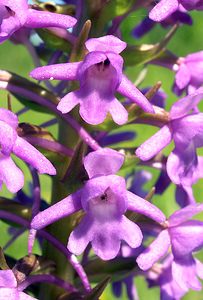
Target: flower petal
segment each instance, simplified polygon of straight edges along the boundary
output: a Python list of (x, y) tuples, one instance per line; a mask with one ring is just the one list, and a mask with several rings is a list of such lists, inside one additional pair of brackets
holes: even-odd
[(107, 35), (99, 38), (92, 38), (86, 41), (85, 45), (89, 52), (95, 51), (112, 52), (113, 52), (118, 54), (123, 51), (126, 47), (126, 43), (122, 41), (118, 38), (115, 36), (111, 35)]
[(17, 289), (11, 288), (1, 288), (0, 299), (1, 300), (9, 299), (11, 300), (15, 300), (19, 299), (19, 293)]
[(175, 80), (176, 84), (177, 85), (179, 89), (184, 89), (189, 83), (191, 79), (190, 71), (184, 63), (182, 63), (178, 71), (175, 76)]
[(113, 98), (109, 106), (109, 111), (112, 116), (113, 119), (116, 124), (121, 125), (125, 124), (128, 120), (128, 113), (127, 111), (121, 103), (115, 98)]
[(155, 263), (164, 256), (167, 252), (169, 248), (170, 244), (170, 238), (167, 230), (163, 230), (157, 237), (150, 245), (150, 246), (146, 248), (146, 250), (140, 254), (136, 260), (140, 268), (145, 271), (151, 268), (153, 265)]
[(77, 20), (74, 18), (68, 15), (54, 13), (46, 11), (42, 11), (31, 9), (29, 9), (28, 12), (27, 19), (25, 25), (26, 27), (33, 28), (55, 27), (66, 29), (72, 27), (76, 24)]
[(144, 215), (152, 219), (157, 222), (164, 222), (166, 219), (165, 215), (163, 214), (161, 210), (149, 202), (142, 198), (128, 191), (127, 192), (127, 196), (128, 200), (127, 209)]
[[(194, 220), (190, 220), (185, 222), (184, 223), (177, 226), (171, 227), (169, 229), (170, 235), (171, 237), (172, 251), (175, 258), (180, 258), (190, 254), (194, 251), (196, 251), (201, 247), (203, 246), (203, 222)], [(190, 243), (187, 242), (190, 241)]]
[(94, 89), (90, 90), (86, 89), (84, 89), (79, 93), (80, 92), (75, 92), (80, 101), (80, 110), (79, 110), (81, 118), (84, 120), (89, 124), (93, 125), (97, 125), (102, 123), (105, 119), (109, 110), (110, 102), (115, 98), (111, 95), (110, 94), (108, 99), (103, 97), (102, 96), (99, 92), (98, 90)]
[(197, 214), (203, 211), (203, 204), (197, 204), (193, 205), (189, 205), (184, 208), (181, 209), (176, 211), (170, 216), (168, 220), (170, 225), (170, 227), (172, 227), (180, 225), (180, 224), (185, 222)]
[(0, 120), (3, 121), (12, 127), (14, 128), (12, 129), (16, 129), (18, 125), (18, 119), (17, 115), (14, 114), (14, 113), (7, 109), (1, 108), (0, 109)]
[(1, 155), (0, 158), (0, 181), (4, 182), (8, 189), (11, 193), (15, 193), (19, 191), (23, 187), (24, 183), (24, 176), (22, 171), (16, 166), (11, 157)]
[(201, 99), (202, 101), (203, 97), (203, 88), (199, 88), (199, 89), (195, 91), (195, 93), (189, 95), (179, 100), (172, 105), (170, 112), (170, 117), (171, 119), (175, 119), (180, 118), (188, 114), (190, 111), (191, 110), (197, 106)]
[(121, 241), (119, 227), (120, 229), (121, 222), (118, 220), (113, 220), (110, 222), (103, 223), (97, 222), (94, 225), (94, 229), (92, 242), (92, 246), (95, 253), (103, 260), (108, 260), (112, 259), (116, 257), (120, 249)]
[(122, 215), (126, 210), (127, 199), (126, 192), (126, 184), (124, 178), (116, 175), (109, 175), (107, 176), (99, 176), (91, 179), (86, 182), (82, 190), (81, 199), (82, 206), (85, 211), (90, 211), (90, 204), (91, 200), (99, 197), (107, 193), (109, 198), (105, 203), (104, 201), (105, 206), (103, 207), (102, 203), (100, 203), (98, 213), (102, 217), (100, 219), (111, 218), (112, 213), (110, 209), (110, 217), (107, 210), (105, 211), (104, 207), (108, 208), (110, 203), (110, 207), (115, 210), (116, 215)]
[(203, 146), (203, 113), (193, 113), (177, 120), (173, 120), (171, 123), (172, 129), (173, 127), (173, 133), (174, 131), (173, 137), (176, 147), (180, 148), (184, 151), (185, 149), (192, 140), (196, 148), (201, 147)]
[(56, 171), (54, 167), (48, 159), (43, 155), (35, 148), (25, 140), (23, 138), (17, 137), (15, 144), (13, 147), (13, 153), (20, 158), (38, 170), (41, 174), (45, 173), (51, 175), (55, 175)]
[(150, 11), (149, 16), (149, 18), (157, 22), (163, 21), (165, 19), (178, 9), (179, 3), (177, 0), (172, 0), (174, 1), (168, 0), (162, 0)]
[(192, 187), (188, 186), (182, 186), (180, 185), (176, 187), (176, 190), (175, 195), (176, 201), (179, 205), (179, 206), (183, 208), (188, 205), (192, 205), (191, 204), (195, 205), (196, 203), (193, 193)]
[(138, 147), (136, 151), (136, 155), (142, 160), (148, 160), (150, 159), (157, 154), (171, 142), (172, 138), (172, 133), (170, 129), (167, 125), (165, 125), (155, 134), (146, 141), (139, 147)]
[(12, 270), (1, 270), (0, 273), (0, 287), (16, 288), (17, 286), (17, 281)]
[(199, 278), (203, 279), (203, 266), (202, 262), (201, 262), (197, 259), (195, 259), (196, 265), (196, 270), (198, 277), (201, 277)]
[(54, 79), (57, 80), (75, 80), (77, 79), (77, 75), (78, 69), (81, 63), (82, 62), (75, 62), (71, 63), (67, 63), (51, 65), (35, 68), (35, 69), (31, 71), (30, 76), (38, 80)]
[(4, 5), (8, 7), (15, 13), (16, 19), (18, 19), (22, 26), (23, 25), (26, 20), (28, 11), (28, 5), (27, 0), (19, 0), (15, 1), (11, 0), (1, 0), (1, 5)]
[(124, 155), (120, 153), (119, 152), (109, 148), (103, 148), (96, 151), (89, 153), (84, 159), (84, 166), (88, 174), (89, 178), (91, 178), (97, 176), (108, 175), (115, 174), (121, 167), (124, 161)]
[(19, 292), (18, 296), (19, 297), (15, 299), (22, 300), (37, 300), (37, 298), (35, 298), (31, 296), (30, 296), (27, 294), (23, 292)]
[(70, 92), (61, 99), (57, 107), (57, 109), (63, 113), (64, 114), (69, 112), (70, 111), (78, 104), (82, 101), (81, 99), (77, 96), (81, 94), (78, 92)]
[(186, 63), (193, 62), (194, 62), (198, 63), (203, 61), (203, 51), (198, 51), (200, 52), (192, 53), (186, 56), (185, 61)]
[(86, 73), (90, 67), (95, 66), (98, 64), (103, 62), (107, 59), (107, 55), (105, 53), (98, 51), (93, 51), (95, 52), (91, 52), (86, 55), (82, 63), (81, 64), (80, 68), (78, 68), (78, 79), (80, 80), (80, 84), (82, 85), (87, 81), (86, 74)]
[(197, 290), (201, 290), (201, 284), (198, 279), (197, 277), (196, 270), (196, 265), (195, 261), (192, 256), (187, 256), (177, 260), (177, 259), (173, 261), (172, 266), (172, 275), (174, 279), (180, 287), (184, 290), (192, 289)]
[(76, 255), (81, 255), (89, 243), (90, 241), (91, 243), (93, 232), (92, 230), (93, 226), (93, 221), (92, 217), (88, 214), (83, 217), (83, 218), (76, 228), (74, 228), (74, 229), (70, 235), (69, 238), (67, 246), (68, 250)]
[(142, 232), (141, 231), (138, 225), (131, 221), (127, 218), (124, 216), (122, 216), (122, 221), (121, 221), (119, 229), (120, 233), (120, 238), (126, 242), (131, 248), (136, 248), (140, 246), (142, 242), (143, 238)]
[(154, 110), (151, 104), (147, 99), (135, 86), (124, 74), (122, 77), (122, 80), (118, 88), (117, 87), (117, 92), (121, 94), (130, 100), (135, 103), (145, 111), (145, 112), (154, 113)]
[(60, 219), (65, 217), (78, 211), (82, 208), (80, 200), (81, 194), (80, 190), (75, 193), (67, 197), (39, 213), (34, 217), (31, 223), (31, 228), (38, 230), (45, 227), (46, 226), (59, 220)]
[(197, 168), (198, 164), (197, 157), (194, 146), (191, 142), (190, 145), (184, 150), (186, 151), (179, 151), (175, 148), (170, 154), (167, 161), (166, 167), (168, 175), (173, 183), (178, 184), (180, 184), (184, 186), (190, 186), (196, 182), (199, 178), (198, 177), (198, 170)]
[(0, 142), (1, 150), (2, 154), (9, 155), (12, 150), (12, 149), (17, 138), (17, 134), (15, 130), (9, 125), (3, 121), (0, 121)]

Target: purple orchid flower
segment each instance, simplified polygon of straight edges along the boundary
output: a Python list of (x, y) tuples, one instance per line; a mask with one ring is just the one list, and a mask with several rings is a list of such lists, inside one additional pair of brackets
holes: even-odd
[(11, 300), (36, 300), (38, 299), (34, 298), (19, 290), (18, 291), (18, 286), (16, 278), (12, 270), (1, 270), (0, 273), (0, 300), (10, 299)]
[(1, 0), (0, 9), (0, 43), (8, 39), (14, 32), (23, 27), (33, 28), (56, 27), (62, 28), (67, 29), (65, 28), (73, 27), (77, 21), (76, 19), (70, 16), (66, 15), (58, 14), (45, 11), (40, 11), (29, 8), (27, 0)]
[(73, 109), (78, 104), (80, 104), (80, 116), (88, 123), (94, 125), (102, 123), (106, 117), (108, 111), (112, 116), (113, 120), (120, 125), (126, 123), (128, 118), (128, 113), (122, 104), (114, 96), (115, 92), (117, 92), (128, 98), (142, 108), (144, 111), (152, 113), (154, 112), (153, 107), (145, 97), (128, 79), (122, 72), (123, 66), (123, 58), (118, 54), (125, 49), (126, 43), (114, 36), (109, 35), (99, 38), (92, 38), (85, 42), (86, 47), (89, 52), (82, 62), (78, 62), (45, 66), (34, 69), (30, 74), (31, 77), (40, 80), (50, 79), (65, 80), (77, 80), (80, 82), (80, 86), (79, 90), (73, 91), (62, 98), (57, 108), (63, 113), (67, 113)]
[[(192, 187), (190, 186), (186, 186), (178, 185), (176, 186), (175, 195), (176, 201), (180, 207), (184, 207), (191, 204), (195, 204), (196, 202), (194, 197)], [(155, 185), (155, 193), (161, 195), (162, 195), (171, 183), (171, 181), (168, 175), (166, 170), (165, 169), (162, 169), (159, 177)], [(199, 178), (203, 177), (203, 174), (199, 173)], [(203, 158), (199, 157), (197, 159), (202, 161)], [(203, 170), (203, 169), (198, 167), (198, 169), (199, 169)]]
[[(166, 27), (172, 26), (178, 22), (183, 24), (192, 25), (192, 19), (189, 14), (179, 10), (176, 11), (161, 22), (160, 21), (160, 25), (164, 28), (168, 28)], [(146, 17), (133, 29), (132, 34), (136, 39), (142, 38), (142, 37), (153, 29), (157, 23), (149, 18), (150, 17)]]
[(203, 264), (193, 258), (192, 253), (199, 250), (203, 247), (203, 222), (195, 220), (188, 220), (195, 215), (203, 211), (203, 204), (197, 204), (195, 205), (190, 205), (173, 213), (165, 223), (167, 227), (161, 231), (157, 237), (145, 251), (139, 255), (136, 261), (142, 270), (147, 270), (151, 268), (153, 264), (166, 255), (170, 246), (171, 248), (174, 259), (172, 265), (172, 277), (177, 282), (181, 289), (187, 291), (190, 289), (201, 290), (201, 285), (197, 277), (203, 278)]
[(113, 259), (118, 253), (120, 248), (121, 240), (124, 240), (130, 247), (135, 248), (139, 247), (142, 241), (142, 234), (140, 228), (133, 222), (128, 219), (124, 215), (127, 209), (143, 214), (158, 222), (162, 222), (166, 219), (161, 211), (150, 203), (134, 194), (126, 190), (125, 181), (121, 176), (114, 175), (120, 168), (123, 163), (124, 159), (123, 155), (114, 150), (106, 148), (89, 153), (84, 160), (84, 166), (90, 178), (81, 189), (40, 213), (34, 217), (31, 223), (31, 228), (38, 230), (62, 218), (82, 209), (86, 213), (79, 225), (73, 231), (70, 235), (68, 243), (68, 250), (75, 254), (79, 255), (83, 252), (89, 243), (91, 242), (93, 249), (98, 256), (105, 260)]
[(188, 55), (184, 58), (179, 58), (177, 62), (178, 63), (173, 66), (173, 69), (176, 73), (174, 87), (174, 91), (177, 95), (181, 95), (185, 90), (188, 94), (190, 94), (196, 91), (203, 83), (203, 51), (199, 52), (193, 53)]
[(20, 158), (31, 165), (39, 171), (39, 173), (46, 173), (50, 175), (55, 175), (56, 171), (52, 164), (36, 149), (30, 144), (22, 138), (18, 136), (17, 132), (18, 120), (17, 116), (12, 112), (6, 109), (0, 108), (0, 143), (1, 147), (0, 158), (0, 188), (3, 182), (7, 187), (10, 192), (15, 193), (23, 187), (24, 183), (24, 177), (22, 171), (16, 166), (11, 157), (11, 153), (13, 153)]
[(203, 8), (203, 1), (201, 0), (162, 0), (157, 4), (156, 4), (154, 8), (150, 11), (149, 16), (149, 18), (157, 22), (160, 22), (164, 20), (168, 17), (173, 13), (178, 10), (184, 11), (195, 10), (202, 10)]
[(189, 291), (182, 288), (181, 288), (174, 278), (172, 272), (173, 255), (171, 254), (165, 258), (161, 263), (162, 264), (155, 264), (152, 269), (151, 269), (145, 274), (150, 288), (156, 286), (160, 287), (160, 299), (163, 300), (181, 300), (183, 296)]
[(140, 146), (136, 151), (136, 155), (142, 160), (148, 160), (158, 153), (172, 141), (173, 138), (175, 144), (175, 148), (171, 153), (168, 158), (166, 166), (167, 172), (172, 182), (178, 185), (186, 186), (190, 186), (196, 182), (202, 175), (202, 160), (196, 155), (196, 148), (203, 146), (203, 129), (201, 125), (203, 122), (203, 113), (191, 112), (203, 97), (203, 89), (201, 88), (193, 94), (181, 99), (174, 104), (173, 105), (170, 111), (170, 120), (168, 124), (163, 126), (158, 132)]

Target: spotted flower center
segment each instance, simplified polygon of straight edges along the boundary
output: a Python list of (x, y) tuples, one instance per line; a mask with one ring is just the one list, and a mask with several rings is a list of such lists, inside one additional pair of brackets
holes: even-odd
[(107, 220), (111, 219), (114, 216), (118, 214), (118, 207), (116, 199), (116, 195), (109, 189), (111, 188), (107, 188), (106, 191), (97, 197), (94, 198), (90, 200), (89, 204), (89, 208), (90, 210), (97, 219), (100, 219), (104, 221)]

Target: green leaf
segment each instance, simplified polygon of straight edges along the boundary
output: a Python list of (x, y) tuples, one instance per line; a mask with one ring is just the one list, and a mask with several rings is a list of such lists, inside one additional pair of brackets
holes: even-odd
[[(65, 31), (62, 29), (58, 29), (54, 31), (49, 29), (38, 29), (36, 30), (40, 37), (44, 42), (48, 48), (50, 48), (54, 50), (60, 50), (65, 52), (70, 53), (72, 46), (72, 45), (68, 40), (64, 38), (59, 36), (59, 32), (61, 31)], [(57, 36), (57, 32), (58, 30), (58, 34)]]
[(49, 100), (51, 102), (55, 104), (58, 104), (59, 100), (54, 94), (38, 84), (35, 83), (29, 80), (14, 73), (5, 70), (1, 70), (0, 73), (0, 80), (8, 83), (6, 90), (8, 91), (16, 97), (19, 101), (25, 105), (25, 106), (37, 111), (52, 114), (52, 112), (42, 104), (37, 103), (32, 100), (31, 99), (35, 97), (41, 98), (41, 102), (43, 102), (43, 99)]
[(137, 265), (135, 259), (136, 258), (130, 257), (125, 258), (123, 257), (119, 257), (109, 261), (103, 261), (98, 258), (92, 259), (94, 260), (89, 261), (85, 267), (85, 270), (87, 274), (89, 279), (93, 282), (97, 282), (104, 279), (107, 276), (111, 276), (113, 282), (121, 279), (125, 277), (131, 273), (136, 267)]
[(94, 288), (88, 295), (84, 297), (84, 300), (98, 300), (99, 298), (102, 294), (105, 289), (111, 278), (112, 277), (107, 277), (102, 281), (95, 287)]
[(86, 178), (87, 180), (87, 175), (83, 166), (83, 159), (87, 149), (87, 146), (83, 141), (79, 142), (75, 149), (73, 157), (72, 157), (67, 169), (66, 168), (65, 174), (62, 180), (61, 181), (70, 188), (67, 189), (69, 193), (75, 192), (76, 189), (80, 187), (83, 183)]
[(100, 0), (94, 1), (90, 0), (86, 0), (87, 5), (88, 9), (88, 17), (91, 19), (93, 27), (92, 28), (92, 36), (100, 36), (103, 32), (106, 25), (113, 19), (118, 16), (120, 16), (128, 12), (131, 8), (134, 2), (133, 0)]
[(124, 60), (126, 66), (142, 65), (156, 59), (161, 59), (163, 64), (164, 63), (174, 63), (177, 59), (177, 57), (165, 48), (175, 33), (178, 27), (175, 25), (166, 35), (163, 40), (156, 44), (151, 44), (133, 45), (129, 45), (121, 54)]
[(3, 250), (0, 246), (0, 267), (2, 270), (6, 270), (10, 269), (6, 261), (3, 251)]
[(12, 200), (6, 198), (0, 197), (0, 210), (3, 210), (17, 215), (21, 217), (26, 219), (30, 219), (31, 217), (31, 208), (24, 205), (19, 204), (19, 203)]

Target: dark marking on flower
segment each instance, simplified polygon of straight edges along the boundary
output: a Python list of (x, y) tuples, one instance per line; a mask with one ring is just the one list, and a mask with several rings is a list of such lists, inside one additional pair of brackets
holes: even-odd
[(15, 12), (14, 11), (9, 8), (11, 7), (5, 6), (6, 9), (10, 16), (15, 16)]
[(107, 195), (106, 193), (105, 193), (101, 195), (100, 198), (102, 201), (107, 201), (108, 200)]

